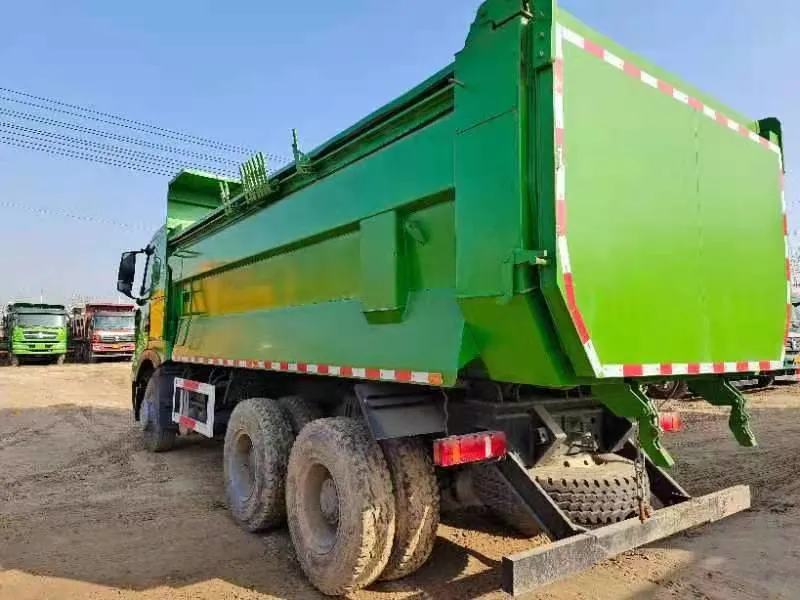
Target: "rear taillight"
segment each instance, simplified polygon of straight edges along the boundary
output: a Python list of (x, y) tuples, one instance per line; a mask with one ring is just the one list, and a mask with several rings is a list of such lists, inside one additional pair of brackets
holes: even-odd
[(673, 412), (660, 413), (660, 427), (665, 432), (676, 432), (682, 430), (682, 422), (679, 413)]
[(507, 453), (507, 439), (505, 433), (496, 431), (490, 431), (466, 435), (452, 436), (434, 441), (433, 446), (434, 463), (438, 466), (445, 467), (494, 459), (504, 458)]

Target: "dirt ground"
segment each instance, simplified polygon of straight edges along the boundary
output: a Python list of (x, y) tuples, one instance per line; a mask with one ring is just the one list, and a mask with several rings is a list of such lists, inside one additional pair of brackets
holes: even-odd
[[(212, 599), (323, 598), (303, 579), (285, 530), (263, 535), (244, 534), (228, 517), (222, 485), (220, 444), (210, 442), (192, 443), (170, 454), (147, 454), (138, 441), (129, 412), (128, 364), (3, 367), (0, 371), (0, 600)], [(699, 403), (683, 403), (684, 432), (669, 435), (667, 444), (678, 461), (675, 475), (692, 493), (699, 494), (737, 483), (750, 483), (754, 493), (754, 509), (720, 522), (620, 556), (529, 596), (540, 600), (795, 599), (800, 595), (800, 390), (800, 385), (776, 387), (750, 396), (754, 429), (761, 440), (758, 449), (739, 449), (727, 431), (725, 411)], [(401, 581), (376, 585), (353, 596), (353, 600), (501, 598), (498, 566), (500, 557), (529, 546), (531, 541), (515, 537), (487, 517), (473, 514), (441, 526), (433, 557), (416, 575)]]

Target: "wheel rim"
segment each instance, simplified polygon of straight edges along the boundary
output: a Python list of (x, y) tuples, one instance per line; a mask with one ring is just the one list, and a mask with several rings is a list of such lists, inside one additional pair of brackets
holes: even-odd
[(252, 440), (248, 434), (241, 431), (235, 440), (232, 458), (231, 481), (237, 497), (244, 501), (252, 495), (255, 484), (255, 468), (256, 462)]
[(310, 544), (318, 554), (324, 554), (331, 551), (337, 539), (340, 513), (338, 488), (331, 474), (325, 466), (317, 463), (311, 466), (306, 472), (305, 480), (302, 484), (306, 500), (303, 504), (305, 522), (309, 524)]

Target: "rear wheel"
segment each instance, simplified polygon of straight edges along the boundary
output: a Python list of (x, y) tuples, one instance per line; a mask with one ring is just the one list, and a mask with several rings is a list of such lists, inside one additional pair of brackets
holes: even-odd
[(774, 384), (775, 380), (775, 376), (759, 376), (757, 379), (757, 388), (765, 388), (770, 386)]
[(327, 595), (341, 595), (365, 587), (374, 581), (386, 566), (391, 552), (395, 529), (395, 504), (390, 473), (381, 448), (372, 438), (363, 422), (343, 416), (316, 420), (304, 427), (293, 445), (289, 462), (286, 492), (289, 530), (301, 568), (315, 587)]
[(318, 404), (310, 401), (300, 396), (286, 396), (278, 399), (278, 403), (291, 423), (292, 429), (295, 435), (299, 434), (302, 429), (309, 423), (323, 417), (322, 411)]
[(225, 487), (230, 509), (235, 521), (245, 529), (252, 532), (280, 525), (285, 521), (285, 476), (293, 437), (290, 423), (275, 400), (260, 398), (251, 398), (236, 404), (228, 422), (225, 437), (223, 457)]
[(393, 545), (389, 560), (379, 579), (384, 580), (392, 580), (404, 577), (419, 569), (429, 558), (436, 538), (440, 514), (440, 502), (438, 484), (430, 454), (424, 443), (418, 439), (385, 440), (381, 445), (391, 474), (394, 491), (396, 523)]

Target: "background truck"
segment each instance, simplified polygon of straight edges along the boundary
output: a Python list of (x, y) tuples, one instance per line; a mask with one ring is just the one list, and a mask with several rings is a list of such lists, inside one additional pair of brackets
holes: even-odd
[(21, 362), (33, 359), (42, 360), (49, 360), (63, 365), (67, 351), (67, 312), (65, 306), (60, 304), (15, 302), (8, 304), (2, 318), (2, 330), (4, 338), (0, 341), (12, 366), (18, 366)]
[(70, 320), (70, 350), (76, 361), (92, 363), (99, 358), (132, 358), (135, 348), (135, 334), (134, 313), (135, 305), (118, 303), (88, 303), (73, 308)]
[[(152, 451), (171, 450), (179, 437), (194, 435), (223, 438), (224, 479), (231, 515), (248, 532), (288, 525), (299, 563), (316, 589), (333, 596), (411, 573), (428, 560), (436, 534), (442, 498), (487, 505), (520, 532), (544, 532), (555, 543), (503, 558), (503, 588), (515, 595), (579, 570), (603, 558), (749, 507), (750, 487), (738, 486), (693, 499), (666, 471), (674, 462), (659, 436), (676, 422), (659, 414), (642, 390), (648, 383), (678, 376), (710, 403), (730, 406), (730, 428), (740, 445), (755, 446), (744, 399), (724, 376), (783, 364), (787, 311), (786, 235), (780, 127), (777, 119), (750, 120), (605, 38), (549, 3), (488, 0), (481, 5), (455, 62), (306, 155), (293, 143), (295, 162), (272, 173), (260, 154), (242, 165), (240, 181), (184, 170), (168, 184), (166, 222), (143, 249), (122, 253), (117, 289), (139, 302), (139, 340), (132, 371), (132, 410)], [(686, 284), (668, 297), (661, 293), (664, 277), (681, 277)], [(745, 286), (729, 286), (744, 266), (756, 280)]]

